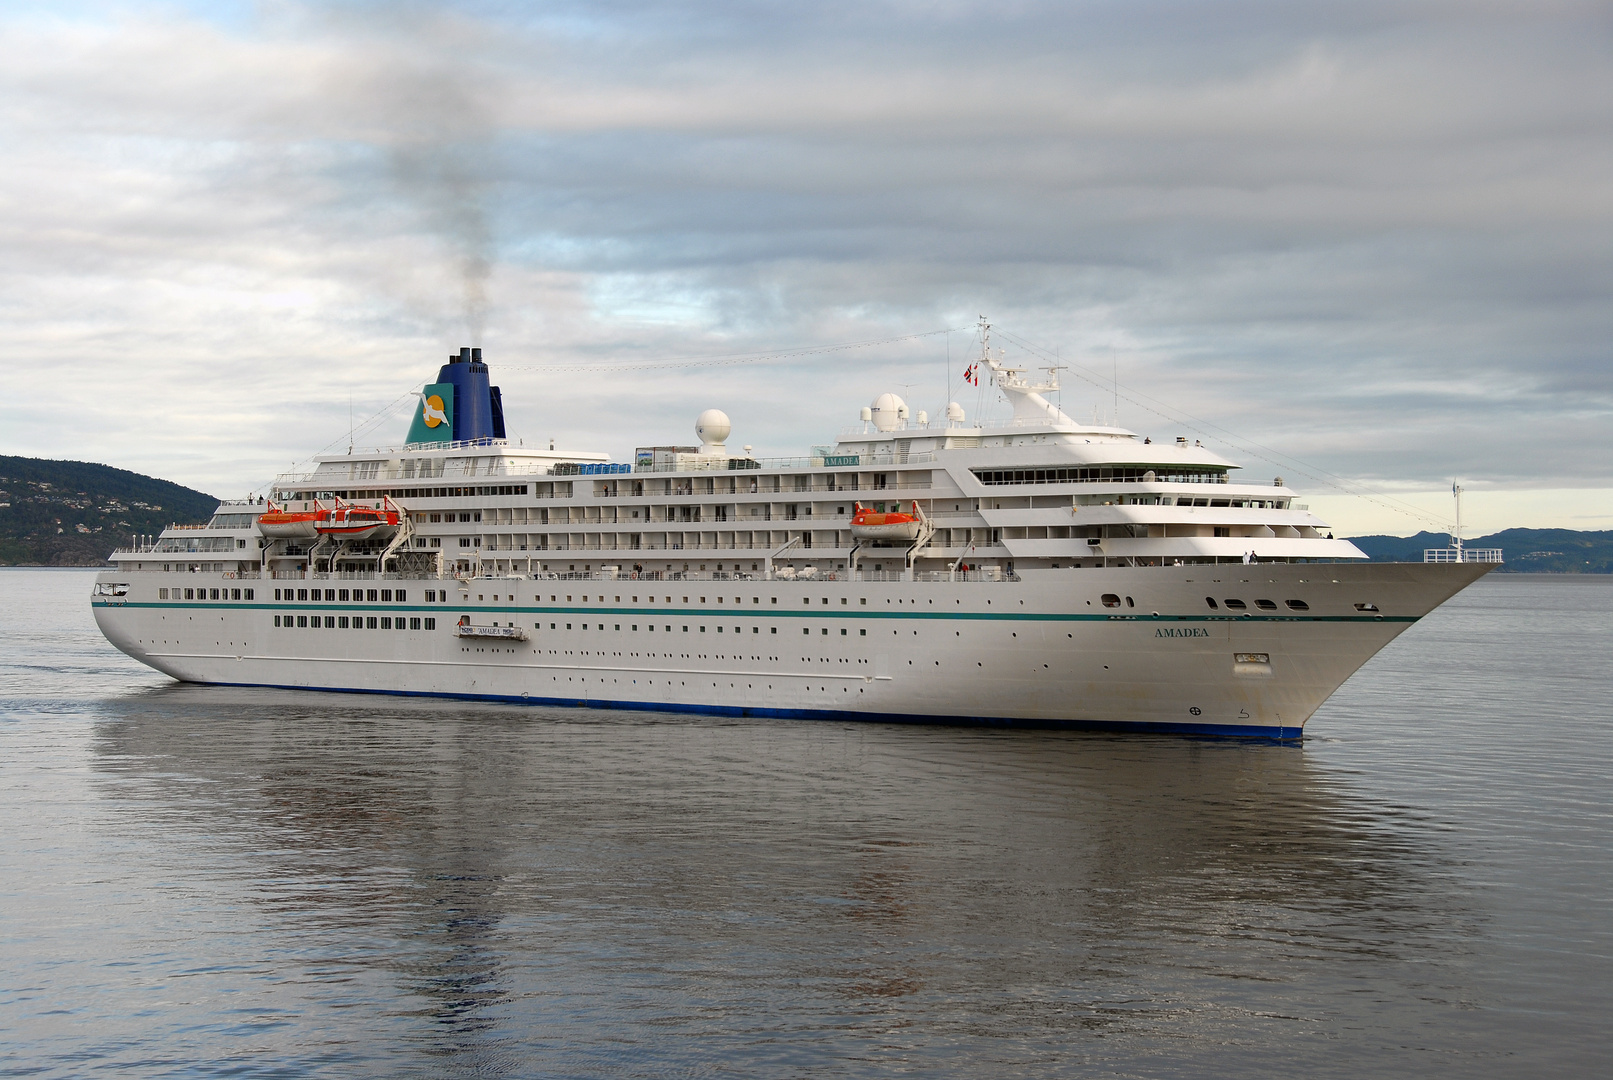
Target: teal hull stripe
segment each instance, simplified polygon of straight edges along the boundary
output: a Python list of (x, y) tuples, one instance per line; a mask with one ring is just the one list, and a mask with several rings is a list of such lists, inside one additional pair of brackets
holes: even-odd
[(445, 605), (394, 605), (379, 607), (334, 603), (291, 602), (113, 602), (98, 598), (91, 601), (93, 606), (183, 610), (247, 610), (271, 613), (374, 615), (434, 615), (455, 618), (463, 614), (501, 616), (535, 616), (548, 617), (589, 616), (651, 619), (660, 617), (720, 619), (775, 618), (1041, 622), (1417, 622), (1420, 616), (1212, 614), (1179, 615), (1071, 613), (940, 611), (809, 610), (771, 609), (650, 609)]

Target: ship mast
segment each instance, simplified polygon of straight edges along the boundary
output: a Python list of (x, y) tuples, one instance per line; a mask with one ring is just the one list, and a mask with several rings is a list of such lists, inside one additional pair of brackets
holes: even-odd
[(1452, 491), (1455, 504), (1455, 521), (1454, 530), (1451, 535), (1453, 547), (1456, 552), (1456, 562), (1463, 562), (1463, 548), (1461, 514), (1461, 495), (1464, 490), (1453, 481)]

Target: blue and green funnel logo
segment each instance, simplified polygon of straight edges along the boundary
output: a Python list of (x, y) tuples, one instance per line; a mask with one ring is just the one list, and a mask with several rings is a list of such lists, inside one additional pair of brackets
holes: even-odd
[(407, 443), (451, 442), (453, 438), (454, 422), (454, 386), (450, 383), (427, 384), (420, 393), (419, 402), (407, 438)]

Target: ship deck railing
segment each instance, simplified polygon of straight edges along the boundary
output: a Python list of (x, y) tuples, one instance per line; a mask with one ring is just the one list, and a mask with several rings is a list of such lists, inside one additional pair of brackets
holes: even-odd
[(1502, 549), (1454, 548), (1425, 549), (1423, 562), (1428, 563), (1486, 563), (1503, 564)]

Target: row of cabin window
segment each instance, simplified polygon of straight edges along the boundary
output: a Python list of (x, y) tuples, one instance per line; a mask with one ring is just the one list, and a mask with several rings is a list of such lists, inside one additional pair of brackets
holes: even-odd
[(234, 600), (254, 600), (254, 590), (250, 588), (245, 589), (237, 588), (186, 588), (182, 590), (178, 588), (159, 588), (159, 599)]
[[(1228, 610), (1247, 610), (1247, 605), (1243, 600), (1235, 598), (1223, 599), (1222, 603)], [(1275, 602), (1269, 599), (1257, 599), (1253, 602), (1258, 609), (1266, 611), (1274, 611), (1278, 609)], [(1309, 606), (1304, 600), (1290, 599), (1285, 602), (1288, 608), (1295, 611), (1309, 611)], [(1207, 596), (1206, 601), (1208, 607), (1212, 610), (1216, 610), (1218, 606), (1215, 599)]]
[[(279, 600), (292, 600), (318, 602), (322, 600), (328, 602), (407, 602), (407, 590), (378, 589), (293, 589), (287, 588), (274, 590), (274, 599)], [(448, 598), (447, 591), (425, 590), (425, 601), (446, 603)]]
[[(736, 625), (733, 629), (734, 634), (743, 634), (744, 628)], [(656, 628), (654, 624), (646, 624), (646, 632), (654, 632)], [(830, 633), (829, 628), (820, 628), (820, 634), (827, 637)], [(635, 632), (640, 630), (639, 624), (630, 624), (630, 630)], [(754, 626), (750, 629), (752, 634), (759, 634), (761, 628)], [(716, 633), (725, 633), (725, 626), (716, 626)], [(775, 635), (779, 632), (777, 627), (769, 627), (769, 633)], [(848, 629), (842, 628), (839, 631), (840, 636), (848, 636)], [(670, 625), (663, 625), (664, 632), (671, 632), (674, 628)], [(551, 630), (558, 629), (558, 623), (552, 622), (548, 625)], [(613, 624), (614, 631), (622, 631), (622, 624)], [(690, 625), (682, 625), (681, 630), (686, 633), (690, 631)], [(698, 632), (707, 632), (707, 626), (697, 626)], [(541, 622), (534, 622), (534, 629), (543, 629)], [(589, 624), (581, 623), (580, 629), (585, 631), (589, 629)], [(859, 629), (859, 636), (867, 636), (867, 629)], [(573, 630), (573, 623), (565, 623), (565, 629)], [(596, 624), (598, 630), (603, 631), (606, 624)], [(810, 628), (803, 628), (803, 634), (810, 634)]]
[(290, 615), (274, 615), (274, 626), (285, 628), (299, 628), (429, 630), (436, 629), (436, 619), (432, 617), (401, 617), (349, 616)]
[[(737, 596), (732, 599), (734, 604), (739, 605), (743, 604), (743, 598)], [(809, 607), (812, 602), (810, 597), (803, 597), (802, 604)], [(821, 603), (828, 606), (831, 602), (829, 597), (821, 597)], [(699, 604), (707, 604), (707, 597), (702, 596), (697, 598)], [(849, 598), (841, 597), (840, 605), (845, 606), (849, 604)], [(779, 598), (775, 596), (770, 598), (770, 603), (776, 606), (779, 602)], [(761, 602), (761, 597), (752, 597), (752, 603), (758, 606)], [(573, 596), (569, 594), (565, 596), (565, 603), (573, 603)], [(681, 598), (682, 604), (689, 604), (691, 600), (687, 595)], [(559, 602), (557, 595), (553, 594), (549, 597), (551, 603)], [(646, 597), (648, 604), (656, 603), (654, 595)], [(720, 596), (715, 599), (716, 604), (723, 604), (726, 598)], [(542, 603), (541, 594), (534, 596), (534, 603)], [(866, 598), (859, 598), (859, 605), (866, 606), (868, 602)], [(581, 602), (586, 603), (590, 601), (589, 595), (582, 595)], [(673, 597), (667, 595), (663, 601), (669, 604), (673, 602)], [(631, 596), (631, 603), (639, 603), (639, 596)], [(598, 602), (605, 602), (605, 596), (600, 595), (595, 598)], [(622, 603), (622, 596), (615, 596), (613, 602)], [(512, 595), (508, 598), (512, 601), (516, 598)], [(499, 597), (495, 595), (493, 600), (497, 601)], [(483, 597), (478, 595), (478, 601)]]
[[(1103, 594), (1101, 600), (1104, 606), (1113, 608), (1121, 606), (1122, 598), (1116, 594)], [(1247, 610), (1247, 604), (1241, 599), (1232, 598), (1223, 600), (1224, 606), (1230, 610)], [(1285, 606), (1295, 611), (1309, 611), (1309, 605), (1304, 601), (1296, 599), (1288, 599)], [(1259, 610), (1270, 611), (1278, 610), (1276, 603), (1268, 599), (1257, 599), (1254, 603)], [(1217, 602), (1213, 597), (1206, 597), (1206, 603), (1211, 610), (1219, 610)], [(1129, 608), (1135, 608), (1134, 598), (1127, 595), (1124, 599), (1124, 605)]]

